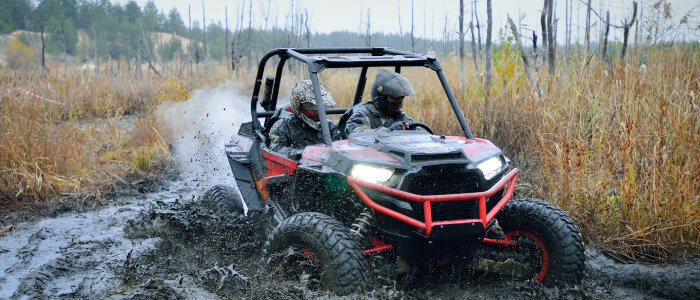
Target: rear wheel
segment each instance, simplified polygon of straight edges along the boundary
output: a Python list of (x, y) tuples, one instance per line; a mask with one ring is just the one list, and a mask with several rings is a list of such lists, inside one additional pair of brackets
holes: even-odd
[(206, 192), (203, 198), (204, 205), (212, 210), (217, 214), (222, 216), (243, 214), (243, 207), (237, 190), (232, 187), (224, 185), (215, 185)]
[(522, 265), (522, 277), (549, 285), (568, 282), (581, 282), (585, 262), (584, 247), (580, 233), (571, 220), (564, 212), (554, 205), (541, 200), (533, 199), (517, 199), (509, 202), (497, 215), (498, 222), (502, 228), (506, 238), (516, 242), (518, 246), (498, 246), (501, 260), (511, 258)]
[(295, 215), (285, 220), (271, 233), (266, 246), (266, 251), (269, 256), (269, 262), (278, 281), (294, 281), (313, 290), (328, 290), (339, 295), (345, 295), (355, 292), (362, 292), (365, 288), (367, 269), (367, 263), (361, 250), (356, 241), (350, 237), (349, 232), (342, 224), (333, 218), (320, 213), (307, 212)]

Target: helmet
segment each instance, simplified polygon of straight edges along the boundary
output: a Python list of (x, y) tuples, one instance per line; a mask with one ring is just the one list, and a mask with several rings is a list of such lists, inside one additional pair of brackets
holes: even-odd
[[(320, 128), (320, 123), (318, 117), (312, 117), (304, 113), (302, 106), (306, 103), (316, 106), (316, 102), (313, 88), (311, 80), (303, 80), (298, 82), (293, 86), (291, 94), (291, 107), (293, 114), (314, 129), (319, 130)], [(334, 107), (336, 103), (328, 92), (323, 86), (319, 84), (321, 94), (323, 101), (322, 101), (327, 108)]]
[(371, 88), (371, 93), (372, 99), (382, 111), (392, 114), (396, 114), (400, 111), (401, 107), (395, 108), (390, 108), (388, 105), (387, 95), (398, 97), (402, 97), (416, 95), (409, 81), (403, 76), (398, 73), (385, 70), (379, 70)]

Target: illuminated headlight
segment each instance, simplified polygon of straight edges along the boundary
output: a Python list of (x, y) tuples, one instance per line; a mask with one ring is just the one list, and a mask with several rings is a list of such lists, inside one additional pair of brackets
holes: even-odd
[(357, 164), (352, 167), (351, 176), (362, 180), (374, 183), (382, 183), (388, 181), (394, 173), (394, 169), (393, 168), (374, 166), (359, 164)]
[(497, 156), (488, 159), (478, 164), (477, 168), (481, 170), (486, 180), (490, 180), (502, 170), (504, 166), (502, 159)]

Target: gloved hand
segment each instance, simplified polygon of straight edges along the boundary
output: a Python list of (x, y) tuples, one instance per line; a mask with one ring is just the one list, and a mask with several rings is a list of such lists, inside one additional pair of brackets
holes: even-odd
[(389, 130), (393, 131), (396, 130), (404, 130), (408, 128), (408, 124), (405, 122), (397, 122), (393, 124), (389, 127)]

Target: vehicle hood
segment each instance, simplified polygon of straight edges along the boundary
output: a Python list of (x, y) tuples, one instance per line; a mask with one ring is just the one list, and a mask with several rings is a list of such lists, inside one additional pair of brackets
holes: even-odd
[(404, 169), (409, 169), (424, 165), (452, 163), (477, 163), (495, 155), (501, 155), (501, 150), (488, 140), (478, 139), (467, 139), (463, 137), (430, 135), (426, 131), (376, 131), (363, 133), (351, 134), (347, 140), (336, 141), (330, 146), (320, 145), (307, 147), (302, 156), (302, 160), (312, 163), (318, 163), (328, 166), (341, 172), (345, 171), (355, 163), (362, 163), (386, 166)]

